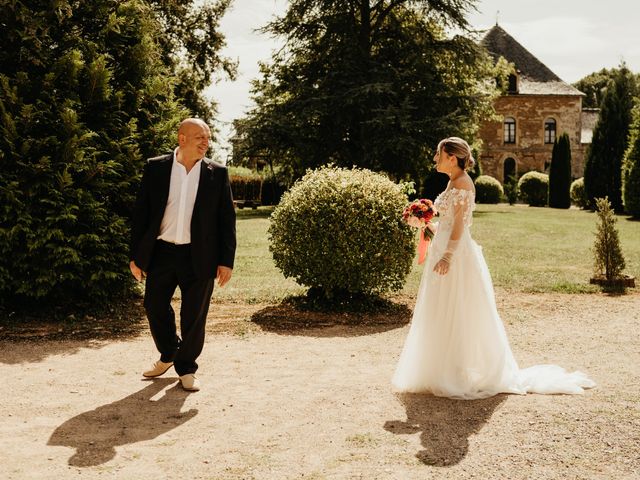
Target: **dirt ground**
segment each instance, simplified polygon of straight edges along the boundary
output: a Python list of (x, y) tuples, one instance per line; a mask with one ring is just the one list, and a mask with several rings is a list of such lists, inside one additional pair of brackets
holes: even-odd
[(359, 316), (357, 326), (345, 324), (355, 319), (328, 316), (319, 328), (294, 328), (281, 306), (212, 304), (207, 340), (198, 371), (204, 389), (194, 394), (182, 391), (173, 370), (155, 381), (144, 381), (139, 373), (158, 357), (145, 326), (137, 333), (112, 338), (57, 340), (45, 335), (38, 341), (25, 341), (14, 335), (0, 343), (0, 373), (6, 384), (0, 391), (0, 479), (116, 478), (121, 479), (470, 479), (640, 479), (640, 291), (621, 296), (548, 294), (512, 294), (498, 290), (497, 297), (514, 352), (522, 367), (545, 362), (587, 372), (599, 385), (582, 396), (501, 396), (479, 401), (457, 401), (422, 395), (395, 395), (388, 384), (408, 328), (410, 309), (400, 310), (395, 319)]

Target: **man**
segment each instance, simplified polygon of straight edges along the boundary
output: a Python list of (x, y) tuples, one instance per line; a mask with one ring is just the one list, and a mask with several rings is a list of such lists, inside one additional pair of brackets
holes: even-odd
[[(149, 159), (145, 166), (140, 190), (135, 206), (130, 248), (130, 270), (139, 282), (146, 276), (144, 305), (155, 344), (161, 356), (143, 376), (150, 378), (160, 376), (173, 366), (180, 378), (182, 387), (190, 392), (200, 390), (200, 384), (195, 375), (198, 367), (196, 360), (204, 346), (205, 324), (215, 279), (222, 288), (231, 278), (236, 248), (235, 213), (227, 169), (205, 157), (211, 137), (209, 126), (200, 119), (188, 118), (181, 122), (178, 132), (178, 146), (173, 153)], [(181, 339), (177, 334), (175, 316), (170, 302), (177, 286), (181, 291), (180, 326)]]

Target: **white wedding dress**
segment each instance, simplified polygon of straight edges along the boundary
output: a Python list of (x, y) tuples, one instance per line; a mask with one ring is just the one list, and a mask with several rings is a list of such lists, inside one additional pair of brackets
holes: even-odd
[[(520, 369), (511, 351), (503, 324), (497, 311), (491, 277), (480, 247), (470, 236), (469, 228), (472, 222), (472, 212), (475, 207), (473, 191), (463, 189), (449, 188), (439, 195), (434, 203), (440, 219), (436, 234), (431, 243), (424, 269), (411, 325), (392, 382), (395, 389), (401, 392), (423, 392), (445, 397), (464, 399), (484, 398), (500, 393), (524, 394), (528, 392), (547, 394), (579, 394), (596, 384), (581, 372), (569, 373), (556, 365), (541, 365)], [(435, 265), (447, 251), (451, 256), (450, 269), (444, 276), (433, 271)]]

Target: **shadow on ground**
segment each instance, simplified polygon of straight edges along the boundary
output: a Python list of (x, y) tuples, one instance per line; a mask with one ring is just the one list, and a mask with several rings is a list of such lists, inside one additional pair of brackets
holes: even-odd
[(39, 362), (52, 355), (74, 352), (81, 348), (102, 346), (104, 341), (125, 340), (136, 337), (149, 328), (142, 305), (142, 299), (137, 299), (99, 317), (87, 316), (76, 318), (72, 316), (61, 319), (48, 318), (41, 314), (37, 317), (6, 315), (0, 319), (0, 363), (13, 364)]
[(240, 208), (236, 209), (236, 217), (238, 221), (247, 220), (255, 218), (268, 218), (273, 211), (275, 207), (271, 206), (262, 206), (257, 208)]
[(265, 331), (285, 335), (320, 337), (347, 337), (368, 335), (387, 331), (401, 327), (409, 323), (411, 319), (412, 312), (406, 304), (394, 303), (390, 307), (378, 311), (362, 312), (355, 312), (341, 311), (336, 312), (316, 311), (302, 308), (290, 302), (285, 301), (280, 304), (268, 306), (254, 313), (251, 317), (251, 321)]
[(165, 391), (163, 396), (155, 401), (150, 399), (172, 383), (177, 382), (175, 378), (152, 379), (143, 389), (120, 400), (83, 413), (68, 420), (56, 428), (46, 445), (53, 446), (64, 446), (74, 448), (75, 452), (68, 460), (69, 466), (86, 467), (103, 464), (113, 459), (116, 455), (115, 447), (152, 439), (173, 429), (178, 427), (197, 415), (198, 410), (192, 409), (185, 412), (180, 411), (189, 393), (183, 390), (178, 382), (175, 386)]
[(385, 430), (398, 435), (421, 433), (420, 438), (424, 450), (417, 452), (416, 457), (423, 463), (428, 465), (444, 467), (455, 465), (462, 461), (467, 454), (469, 446), (469, 437), (482, 429), (494, 412), (506, 399), (508, 395), (498, 395), (487, 399), (475, 400), (455, 400), (423, 394), (403, 394), (398, 396), (405, 406), (407, 419), (403, 421), (387, 421), (384, 425)]

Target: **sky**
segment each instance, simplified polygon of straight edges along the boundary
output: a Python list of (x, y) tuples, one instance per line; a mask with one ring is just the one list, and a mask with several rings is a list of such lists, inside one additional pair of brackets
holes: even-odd
[[(640, 72), (640, 0), (479, 0), (475, 3), (477, 10), (470, 12), (467, 17), (473, 28), (480, 30), (491, 28), (496, 22), (521, 44), (566, 82), (572, 83), (597, 70), (614, 67), (624, 60), (631, 71)], [(221, 29), (228, 41), (223, 54), (239, 62), (237, 79), (233, 81), (223, 80), (211, 86), (206, 93), (218, 103), (219, 154), (224, 160), (229, 152), (228, 139), (232, 133), (231, 121), (242, 116), (251, 105), (250, 81), (259, 77), (258, 61), (267, 61), (283, 42), (256, 31), (276, 16), (286, 12), (287, 0), (234, 0), (221, 23)]]

